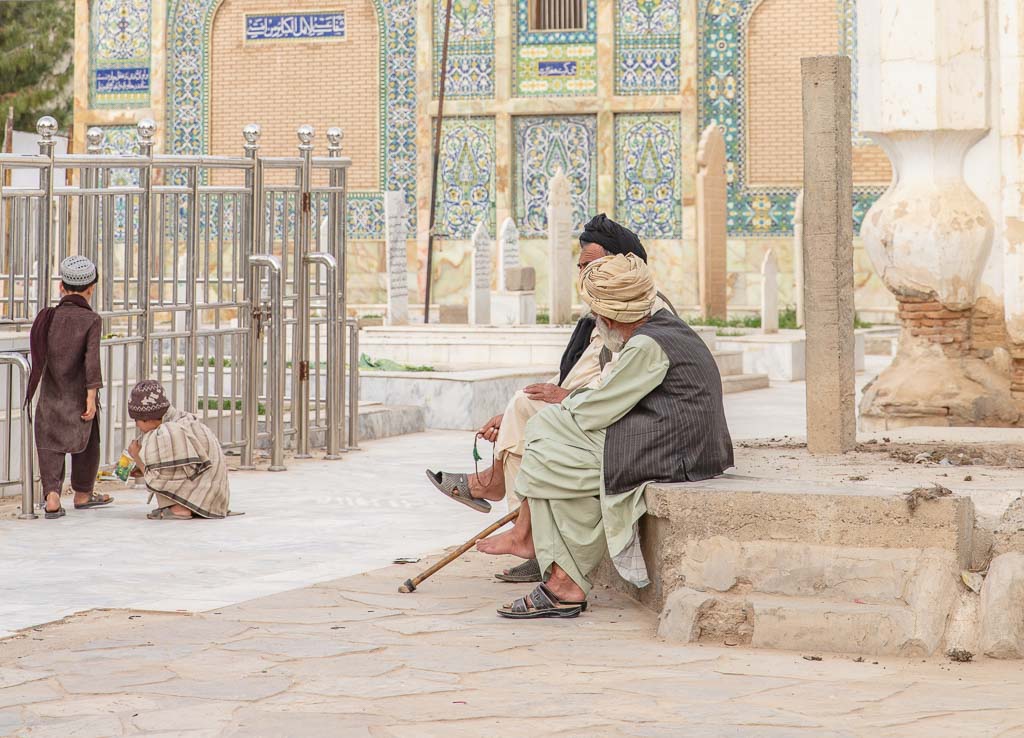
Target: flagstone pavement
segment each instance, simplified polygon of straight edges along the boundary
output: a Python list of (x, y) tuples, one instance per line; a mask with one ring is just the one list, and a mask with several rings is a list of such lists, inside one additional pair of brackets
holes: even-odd
[(408, 594), (397, 594), (397, 587), (418, 565), (396, 566), (195, 615), (121, 611), (93, 612), (0, 641), (0, 735), (64, 738), (142, 735), (166, 738), (370, 736), (374, 738), (441, 736), (732, 736), (778, 738), (789, 736), (1008, 736), (1024, 734), (1024, 706), (1020, 699), (1023, 667), (1017, 662), (950, 663), (945, 660), (869, 659), (859, 662), (849, 656), (771, 652), (664, 643), (654, 638), (654, 616), (609, 590), (594, 593), (589, 611), (575, 620), (514, 622), (497, 618), (493, 607), (525, 589), (489, 578), (498, 563), (474, 552)]

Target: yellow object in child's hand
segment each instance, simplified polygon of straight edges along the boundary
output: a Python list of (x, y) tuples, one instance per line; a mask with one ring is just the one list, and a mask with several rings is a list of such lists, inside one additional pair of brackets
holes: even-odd
[(114, 470), (115, 476), (125, 483), (129, 482), (132, 472), (136, 468), (136, 463), (130, 456), (127, 451), (124, 451), (121, 456)]

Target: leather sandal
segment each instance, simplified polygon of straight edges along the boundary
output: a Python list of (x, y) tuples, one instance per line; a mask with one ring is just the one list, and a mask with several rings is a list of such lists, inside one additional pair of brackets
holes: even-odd
[(76, 503), (74, 504), (74, 508), (78, 510), (88, 509), (92, 508), (105, 506), (111, 504), (114, 500), (114, 498), (108, 495), (92, 492), (87, 502), (82, 504)]
[(561, 601), (543, 582), (529, 594), (529, 603), (526, 597), (518, 598), (511, 603), (499, 608), (497, 612), (500, 616), (513, 619), (566, 618), (573, 618), (579, 616), (586, 606), (586, 601)]
[(469, 478), (467, 474), (456, 474), (445, 472), (433, 472), (428, 469), (426, 475), (433, 485), (446, 496), (475, 510), (482, 513), (489, 513), (492, 509), (489, 501), (472, 497), (469, 490)]

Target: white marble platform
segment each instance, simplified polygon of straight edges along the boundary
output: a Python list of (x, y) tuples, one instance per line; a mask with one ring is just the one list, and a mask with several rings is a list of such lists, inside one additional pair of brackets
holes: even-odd
[[(804, 330), (784, 330), (774, 334), (751, 333), (734, 336), (718, 336), (716, 342), (718, 349), (725, 351), (738, 351), (743, 353), (743, 372), (747, 374), (766, 374), (771, 381), (799, 381), (805, 379), (806, 342)], [(855, 332), (855, 370), (859, 372), (864, 370), (865, 338), (862, 332)]]
[(510, 397), (517, 391), (529, 384), (549, 381), (557, 371), (544, 367), (515, 367), (444, 372), (396, 372), (364, 371), (360, 373), (360, 396), (366, 402), (385, 402), (394, 405), (418, 405), (424, 408), (426, 427), (432, 429), (463, 430), (477, 430), (490, 418), (504, 411)]

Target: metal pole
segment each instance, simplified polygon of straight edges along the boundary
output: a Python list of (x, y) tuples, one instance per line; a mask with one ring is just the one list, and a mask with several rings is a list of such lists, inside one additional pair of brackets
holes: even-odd
[[(297, 382), (292, 383), (297, 390), (292, 399), (292, 413), (296, 434), (296, 458), (311, 458), (309, 451), (309, 365), (308, 356), (309, 326), (309, 288), (307, 274), (297, 274), (295, 278), (296, 288), (296, 310), (295, 331), (293, 335), (293, 373), (297, 372)], [(314, 127), (302, 124), (297, 130), (299, 141), (299, 151), (302, 161), (300, 176), (300, 200), (297, 221), (296, 264), (302, 265), (309, 250), (311, 209), (311, 160), (313, 147)]]
[(350, 355), (349, 360), (349, 419), (348, 446), (349, 450), (359, 449), (359, 318), (353, 318), (346, 321), (350, 331), (349, 342)]
[[(327, 359), (326, 416), (327, 422), (325, 459), (332, 460), (340, 459), (338, 436), (338, 409), (336, 393), (333, 386), (344, 382), (344, 364), (334, 379), (339, 356), (336, 338), (338, 333), (337, 262), (333, 255), (322, 252), (309, 253), (305, 258), (305, 264), (319, 264), (325, 268), (328, 288), (327, 303)], [(343, 360), (344, 354), (340, 354)]]
[[(255, 468), (253, 461), (258, 432), (258, 379), (261, 374), (258, 349), (262, 333), (262, 308), (258, 291), (259, 282), (254, 279), (251, 268), (245, 272), (243, 290), (243, 299), (249, 307), (249, 314), (244, 325), (248, 329), (247, 338), (248, 346), (243, 407), (246, 438), (241, 453), (241, 469), (251, 470)], [(245, 185), (249, 198), (247, 205), (248, 209), (243, 220), (240, 246), (243, 250), (242, 263), (251, 263), (250, 257), (257, 252), (259, 227), (263, 212), (259, 186), (262, 175), (259, 165), (258, 153), (261, 130), (257, 124), (248, 124), (243, 129), (245, 157), (255, 161), (253, 169), (245, 171)]]
[[(338, 443), (341, 450), (347, 449), (346, 402), (345, 363), (347, 340), (347, 331), (345, 323), (347, 316), (347, 298), (346, 269), (347, 263), (346, 200), (347, 194), (345, 170), (330, 169), (330, 184), (332, 188), (341, 187), (342, 193), (331, 192), (329, 216), (329, 251), (335, 258), (337, 265), (337, 285), (338, 321), (329, 328), (335, 335), (340, 362), (336, 369), (333, 364), (328, 367), (328, 392), (334, 392), (336, 405), (338, 409)], [(329, 158), (340, 158), (342, 151), (342, 142), (344, 134), (341, 128), (334, 127), (327, 130)]]
[(154, 121), (148, 118), (140, 121), (137, 127), (140, 155), (148, 160), (139, 172), (140, 186), (143, 190), (139, 202), (138, 279), (138, 306), (141, 312), (137, 319), (137, 330), (143, 341), (138, 352), (138, 377), (141, 381), (149, 377), (150, 347), (150, 313), (149, 309), (150, 295), (150, 279), (149, 274), (151, 245), (153, 241), (153, 226), (152, 159), (156, 126)]
[(443, 123), (448, 51), (451, 19), (453, 0), (446, 1), (445, 25), (441, 61), (441, 73), (439, 87), (438, 115), (435, 134), (430, 193), (430, 206), (426, 271), (424, 314), (424, 323), (429, 324), (431, 288), (432, 280), (432, 257), (436, 216), (436, 204), (437, 180), (439, 169), (439, 162)]
[[(199, 250), (199, 210), (201, 206), (199, 192), (200, 181), (199, 164), (195, 163), (188, 170), (188, 179), (190, 206), (188, 214), (188, 231), (186, 260), (186, 323), (188, 331), (187, 354), (185, 364), (185, 411), (192, 413), (197, 412), (196, 379), (196, 356), (198, 348), (198, 330), (199, 312), (198, 308)], [(176, 367), (172, 366), (172, 371), (176, 371)]]
[[(260, 267), (267, 268), (270, 273), (271, 315), (271, 337), (268, 343), (268, 369), (267, 410), (270, 415), (271, 464), (268, 470), (276, 472), (285, 471), (283, 452), (284, 425), (283, 421), (285, 374), (285, 346), (283, 308), (284, 281), (281, 261), (276, 256), (265, 254), (255, 254), (248, 257), (252, 273), (251, 277), (254, 287), (259, 284), (257, 271)], [(256, 376), (251, 374), (250, 378), (253, 389), (256, 387)], [(256, 390), (250, 389), (250, 397)]]
[[(19, 519), (34, 519), (38, 517), (34, 511), (34, 490), (33, 437), (32, 420), (29, 407), (25, 405), (22, 409), (21, 462), (22, 503)], [(12, 367), (17, 367), (20, 373), (23, 391), (28, 381), (30, 373), (30, 364), (24, 355), (17, 353), (2, 353), (0, 357), (0, 365), (8, 365)], [(15, 404), (13, 394), (9, 393), (8, 400), (9, 408), (12, 412)]]
[(53, 163), (55, 142), (54, 136), (58, 130), (58, 125), (55, 119), (49, 116), (43, 116), (37, 123), (37, 132), (41, 138), (38, 144), (40, 154), (49, 157), (50, 161), (48, 167), (40, 169), (40, 188), (44, 193), (38, 214), (39, 246), (37, 253), (37, 308), (41, 309), (48, 306), (50, 302), (52, 244), (52, 214), (54, 167)]

